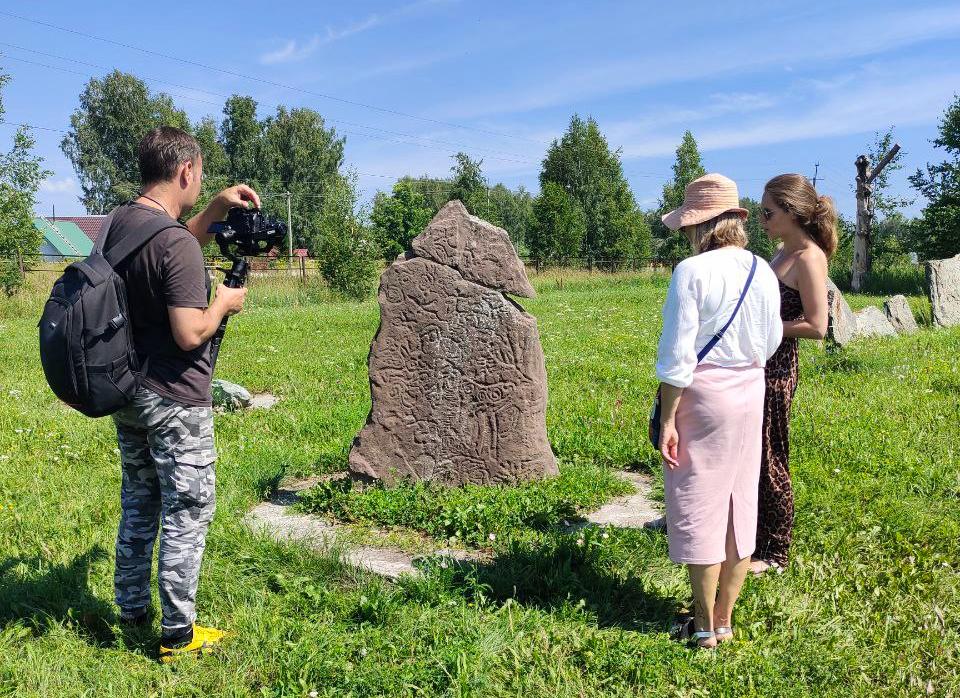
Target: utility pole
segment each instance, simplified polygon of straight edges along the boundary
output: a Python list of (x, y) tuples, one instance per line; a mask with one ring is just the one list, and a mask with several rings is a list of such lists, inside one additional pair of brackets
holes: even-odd
[(884, 155), (875, 168), (871, 169), (869, 159), (864, 155), (860, 155), (855, 162), (857, 170), (856, 182), (857, 222), (851, 273), (851, 287), (853, 291), (860, 291), (866, 276), (872, 269), (871, 249), (872, 243), (872, 233), (871, 228), (874, 215), (872, 194), (873, 190), (873, 182), (900, 150), (899, 144), (894, 144), (890, 151)]
[(812, 180), (813, 187), (816, 188), (816, 185), (818, 180), (818, 176), (819, 162), (815, 162), (815, 172), (813, 177)]
[(293, 243), (292, 212), (292, 195), (289, 191), (285, 192), (287, 200), (287, 216), (288, 238), (288, 268), (292, 271)]

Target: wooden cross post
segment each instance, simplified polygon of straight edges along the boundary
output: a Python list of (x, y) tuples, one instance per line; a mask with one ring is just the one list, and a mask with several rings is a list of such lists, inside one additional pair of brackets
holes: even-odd
[(872, 170), (869, 161), (865, 155), (860, 155), (855, 162), (857, 170), (856, 184), (857, 222), (851, 273), (851, 287), (853, 291), (861, 291), (867, 274), (871, 271), (872, 265), (871, 249), (872, 243), (872, 224), (874, 213), (872, 196), (873, 192), (873, 182), (900, 150), (899, 144), (895, 144)]

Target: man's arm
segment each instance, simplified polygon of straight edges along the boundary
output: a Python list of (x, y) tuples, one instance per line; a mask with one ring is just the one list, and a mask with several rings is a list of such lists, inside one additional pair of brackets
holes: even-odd
[(201, 346), (214, 335), (224, 317), (238, 313), (242, 310), (247, 288), (230, 288), (221, 284), (212, 303), (206, 309), (186, 307), (168, 307), (168, 315), (173, 336), (176, 343), (183, 351), (191, 351)]
[(256, 208), (261, 208), (261, 203), (258, 194), (251, 188), (246, 185), (237, 185), (221, 191), (207, 206), (203, 211), (194, 216), (186, 223), (187, 227), (200, 243), (201, 248), (213, 240), (214, 236), (207, 232), (212, 224), (225, 219), (230, 208), (235, 207), (249, 207), (250, 203)]

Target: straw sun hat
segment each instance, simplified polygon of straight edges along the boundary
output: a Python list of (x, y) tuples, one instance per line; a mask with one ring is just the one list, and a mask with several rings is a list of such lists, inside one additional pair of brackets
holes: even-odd
[(703, 176), (691, 182), (685, 187), (683, 203), (681, 207), (662, 216), (662, 221), (669, 229), (674, 230), (708, 221), (724, 213), (731, 212), (738, 213), (744, 220), (749, 216), (748, 210), (740, 206), (737, 186), (734, 181), (720, 174), (712, 173)]

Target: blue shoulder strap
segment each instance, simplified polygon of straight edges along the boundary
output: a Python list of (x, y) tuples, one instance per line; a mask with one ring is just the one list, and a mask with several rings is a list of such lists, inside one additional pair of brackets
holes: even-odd
[(706, 356), (721, 339), (726, 331), (732, 323), (738, 313), (754, 277), (758, 260), (754, 254), (751, 268), (742, 292), (736, 306), (726, 324), (712, 337), (698, 354), (697, 357), (698, 365)]

